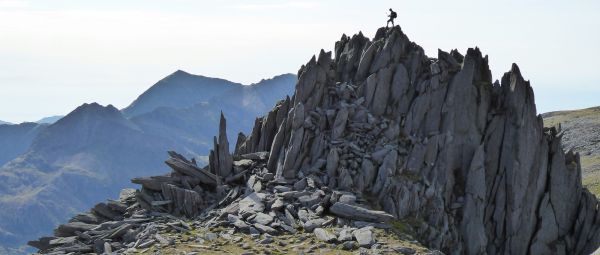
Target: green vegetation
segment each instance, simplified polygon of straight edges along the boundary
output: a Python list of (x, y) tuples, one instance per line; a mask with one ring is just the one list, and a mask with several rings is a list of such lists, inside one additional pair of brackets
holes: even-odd
[(580, 110), (553, 112), (544, 114), (544, 126), (548, 127), (561, 125), (565, 133), (565, 137), (569, 136), (571, 139), (571, 146), (576, 146), (576, 150), (580, 153), (581, 157), (582, 177), (582, 183), (587, 189), (598, 197), (600, 197), (600, 154), (594, 154), (595, 143), (590, 143), (590, 139), (600, 138), (600, 134), (596, 135), (590, 132), (591, 127), (600, 125), (600, 107), (595, 107)]
[[(582, 178), (583, 185), (591, 192), (598, 197), (600, 197), (600, 171), (592, 171), (594, 172), (585, 173)], [(581, 163), (582, 167), (600, 166), (600, 154), (595, 156), (581, 156)]]
[[(579, 110), (565, 111), (553, 112), (545, 114), (544, 121), (544, 126), (547, 127), (557, 126), (559, 123), (563, 123), (571, 121), (574, 119), (579, 118), (588, 117), (596, 115), (600, 116), (600, 107), (594, 107), (592, 108), (583, 109)], [(598, 118), (598, 123), (600, 123), (600, 118)]]
[[(273, 236), (273, 241), (269, 243), (261, 244), (258, 241), (264, 237), (254, 238), (247, 234), (237, 233), (227, 235), (226, 239), (223, 235), (211, 241), (199, 241), (198, 237), (203, 237), (209, 232), (217, 234), (228, 232), (229, 228), (215, 228), (213, 229), (194, 229), (185, 233), (169, 232), (160, 233), (161, 235), (176, 240), (173, 244), (167, 245), (156, 244), (149, 248), (137, 251), (130, 254), (155, 254), (159, 252), (163, 254), (184, 254), (192, 252), (197, 252), (197, 254), (207, 254), (211, 255), (224, 254), (240, 254), (244, 253), (261, 254), (296, 254), (301, 252), (330, 255), (346, 255), (355, 254), (357, 248), (353, 250), (344, 250), (342, 244), (329, 244), (316, 239), (314, 234), (310, 233), (299, 232), (293, 235), (289, 234), (276, 236)], [(417, 254), (426, 254), (429, 250), (412, 238), (413, 231), (412, 226), (418, 222), (412, 219), (391, 222), (392, 228), (387, 230), (381, 229), (372, 229), (378, 243), (383, 243), (391, 247), (400, 246), (410, 248), (415, 250)], [(335, 231), (331, 228), (326, 228), (330, 233)]]

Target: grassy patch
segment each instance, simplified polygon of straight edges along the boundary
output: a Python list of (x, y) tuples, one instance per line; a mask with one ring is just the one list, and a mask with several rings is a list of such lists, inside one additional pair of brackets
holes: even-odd
[(418, 174), (414, 173), (410, 173), (410, 172), (406, 170), (401, 173), (401, 176), (406, 178), (407, 179), (411, 181), (416, 182), (421, 180), (421, 176)]
[(592, 193), (597, 197), (600, 197), (600, 172), (592, 172), (584, 176), (582, 182), (584, 187), (585, 187)]
[(544, 118), (544, 126), (547, 127), (555, 126), (560, 123), (564, 123), (572, 120), (576, 118), (598, 116), (600, 116), (600, 108), (596, 107), (591, 108), (583, 109), (580, 110), (566, 111), (551, 113), (549, 117)]
[(600, 171), (592, 171), (588, 169), (600, 169), (600, 155), (596, 155), (594, 156), (581, 156), (581, 164), (584, 171), (582, 181), (584, 187), (585, 187), (597, 197), (600, 197)]
[[(321, 254), (332, 255), (337, 254), (346, 255), (355, 254), (357, 250), (344, 250), (342, 244), (338, 243), (334, 244), (325, 243), (317, 239), (314, 234), (310, 233), (299, 232), (293, 235), (289, 234), (281, 235), (273, 237), (273, 242), (268, 244), (261, 244), (256, 241), (264, 239), (261, 237), (254, 239), (250, 235), (239, 233), (231, 234), (231, 239), (227, 239), (220, 237), (212, 241), (199, 242), (196, 237), (204, 237), (208, 230), (204, 229), (194, 229), (186, 233), (177, 233), (173, 232), (161, 233), (164, 237), (176, 239), (175, 244), (169, 245), (164, 245), (156, 244), (148, 249), (140, 250), (129, 254), (156, 254), (157, 252), (163, 254), (183, 254), (193, 252), (197, 252), (197, 254), (240, 254), (244, 253), (261, 254), (298, 254), (302, 253), (313, 254)], [(374, 235), (378, 243), (393, 247), (399, 246), (411, 248), (415, 250), (417, 254), (426, 254), (428, 249), (407, 235), (396, 232), (412, 233), (411, 222), (404, 220), (402, 221), (395, 221), (392, 229), (373, 229)], [(227, 229), (212, 229), (209, 231), (217, 234)], [(330, 232), (335, 232), (334, 228), (325, 228)]]

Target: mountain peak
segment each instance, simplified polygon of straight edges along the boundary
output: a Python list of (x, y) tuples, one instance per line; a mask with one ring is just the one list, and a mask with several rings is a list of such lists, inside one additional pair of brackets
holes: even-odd
[[(335, 45), (335, 54), (323, 50), (300, 68), (294, 96), (281, 101), (266, 115), (256, 119), (252, 132), (238, 136), (234, 155), (229, 154), (225, 120), (221, 114), (218, 139), (214, 139), (208, 167), (200, 168), (194, 162), (172, 151), (166, 163), (173, 169), (170, 175), (133, 179), (144, 188), (133, 193), (116, 208), (128, 208), (111, 214), (120, 220), (131, 215), (155, 210), (198, 220), (191, 225), (209, 229), (217, 226), (230, 229), (229, 234), (264, 233), (270, 243), (280, 233), (296, 233), (301, 229), (324, 243), (344, 241), (344, 246), (354, 250), (358, 245), (375, 250), (395, 250), (387, 241), (376, 245), (377, 228), (392, 229), (415, 237), (429, 248), (452, 254), (591, 254), (600, 244), (600, 228), (598, 200), (582, 186), (579, 155), (562, 151), (561, 137), (555, 130), (544, 128), (541, 118), (537, 115), (531, 87), (515, 64), (503, 77), (500, 85), (493, 83), (487, 59), (477, 47), (468, 49), (464, 57), (457, 51), (438, 51), (437, 59), (428, 57), (422, 47), (408, 39), (399, 26), (379, 28), (373, 40), (360, 36), (343, 37)], [(146, 235), (140, 240), (122, 238), (119, 247), (161, 241), (165, 238)], [(70, 222), (58, 228), (57, 235), (77, 237)], [(42, 239), (31, 244), (42, 248), (50, 247), (50, 239)], [(97, 236), (89, 245), (104, 242)], [(134, 225), (138, 233), (147, 230)], [(109, 233), (123, 233), (119, 227)], [(181, 226), (180, 220), (173, 220), (173, 225)], [(329, 229), (335, 223), (340, 231)]]
[(95, 102), (91, 103), (85, 103), (81, 105), (74, 110), (51, 125), (51, 130), (55, 128), (68, 126), (74, 124), (79, 124), (93, 120), (98, 120), (96, 121), (105, 120), (123, 121), (125, 120), (122, 114), (117, 108), (110, 104), (106, 106), (103, 106)]
[(94, 102), (92, 103), (85, 103), (78, 107), (73, 111), (66, 116), (68, 116), (74, 114), (98, 113), (110, 113), (114, 114), (119, 112), (119, 110), (111, 104), (106, 105), (108, 106), (103, 106), (98, 103)]
[(181, 108), (190, 107), (198, 103), (205, 102), (214, 97), (236, 87), (240, 87), (243, 85), (218, 78), (212, 78), (198, 75), (194, 75), (181, 70), (178, 70), (162, 79), (143, 93), (130, 105), (123, 110), (124, 114), (129, 117), (135, 116), (152, 111), (160, 107)]
[(194, 75), (182, 70), (178, 69), (178, 70), (167, 76), (168, 77), (180, 77), (195, 76), (204, 77), (199, 75)]

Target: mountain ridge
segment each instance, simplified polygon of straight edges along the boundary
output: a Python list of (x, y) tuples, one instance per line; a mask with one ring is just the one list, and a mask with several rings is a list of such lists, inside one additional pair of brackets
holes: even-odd
[[(200, 102), (204, 102), (209, 100), (214, 96), (225, 93), (231, 90), (240, 89), (250, 85), (263, 84), (269, 81), (292, 77), (292, 74), (284, 74), (275, 76), (269, 79), (264, 79), (257, 83), (249, 85), (244, 85), (240, 83), (232, 82), (224, 79), (208, 77), (200, 75), (194, 75), (178, 69), (177, 71), (160, 80), (143, 93), (128, 106), (122, 110), (127, 117), (131, 117), (149, 112), (159, 107), (182, 108), (191, 107)], [(171, 94), (171, 98), (157, 100), (163, 94)]]
[[(544, 128), (544, 120), (536, 111), (533, 89), (515, 63), (499, 80), (493, 81), (487, 58), (478, 48), (469, 48), (464, 56), (456, 50), (445, 52), (439, 49), (437, 58), (429, 58), (420, 46), (408, 38), (398, 26), (380, 28), (372, 40), (360, 34), (349, 37), (345, 35), (336, 43), (334, 52), (322, 51), (300, 67), (294, 95), (278, 102), (274, 108), (256, 121), (251, 133), (239, 134), (234, 151), (230, 153), (227, 123), (222, 114), (206, 168), (173, 151), (165, 163), (173, 170), (165, 175), (135, 178), (131, 181), (142, 186), (137, 190), (124, 190), (108, 212), (93, 209), (86, 214), (101, 219), (93, 224), (81, 217), (57, 227), (55, 236), (29, 242), (43, 252), (77, 251), (98, 253), (115, 251), (130, 253), (152, 251), (178, 252), (185, 251), (230, 253), (234, 248), (226, 245), (231, 240), (243, 240), (248, 234), (256, 239), (253, 250), (288, 253), (286, 241), (301, 242), (312, 235), (315, 247), (303, 247), (295, 252), (316, 252), (356, 250), (360, 253), (400, 252), (414, 254), (416, 250), (377, 242), (382, 230), (400, 231), (399, 238), (413, 237), (426, 246), (424, 254), (440, 254), (438, 250), (450, 254), (590, 254), (600, 246), (600, 212), (598, 199), (582, 186), (580, 155), (571, 151), (565, 152), (561, 145), (561, 136), (556, 128)], [(97, 227), (112, 221), (118, 222), (104, 231), (94, 232)], [(204, 234), (190, 241), (186, 236), (200, 231)], [(283, 241), (282, 249), (269, 244)], [(86, 237), (75, 234), (74, 229), (82, 230)]]
[[(196, 157), (201, 165), (205, 163), (211, 143), (211, 137), (207, 133), (215, 133), (218, 119), (203, 118), (220, 112), (229, 98), (222, 99), (181, 108), (174, 108), (162, 105), (150, 112), (128, 118), (123, 112), (111, 105), (103, 106), (97, 103), (89, 103), (83, 104), (51, 125), (28, 123), (39, 132), (32, 133), (21, 142), (22, 148), (7, 156), (7, 162), (0, 170), (0, 205), (7, 210), (0, 211), (0, 244), (9, 250), (32, 236), (48, 233), (59, 222), (92, 205), (107, 194), (117, 195), (120, 188), (129, 186), (129, 179), (135, 176), (150, 174), (158, 174), (161, 170), (161, 159), (165, 151), (175, 149), (182, 151), (188, 157)], [(239, 121), (231, 127), (238, 131), (250, 129), (254, 121), (254, 115), (263, 114), (268, 109), (261, 107), (248, 111), (240, 107), (228, 107), (224, 110), (232, 115), (239, 115)], [(271, 95), (259, 98), (260, 105), (270, 105), (276, 101), (272, 97), (281, 97), (292, 93), (290, 81), (285, 79), (274, 82), (278, 90), (273, 90)], [(0, 138), (3, 130), (16, 127), (3, 124), (0, 128)], [(7, 136), (14, 136), (14, 132), (7, 132)], [(184, 120), (179, 122), (173, 122), (174, 119)], [(265, 91), (252, 91), (259, 94)], [(269, 103), (260, 100), (273, 100)], [(16, 255), (24, 251), (15, 251)]]
[(42, 124), (52, 124), (61, 119), (65, 115), (52, 115), (54, 116), (45, 117), (36, 121), (35, 122), (35, 123)]

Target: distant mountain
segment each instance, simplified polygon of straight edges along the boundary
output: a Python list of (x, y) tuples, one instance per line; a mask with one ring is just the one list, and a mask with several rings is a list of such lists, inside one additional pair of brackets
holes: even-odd
[(36, 122), (36, 123), (41, 124), (52, 124), (54, 123), (63, 117), (65, 117), (62, 115), (55, 115), (57, 116), (52, 116), (43, 118), (37, 121)]
[[(167, 168), (162, 162), (168, 150), (176, 150), (188, 157), (195, 157), (200, 165), (204, 163), (217, 131), (220, 112), (235, 120), (230, 122), (230, 139), (235, 140), (238, 132), (251, 130), (256, 117), (267, 112), (276, 101), (292, 93), (297, 78), (293, 75), (282, 75), (251, 85), (226, 85), (229, 89), (219, 94), (214, 87), (208, 86), (210, 93), (198, 98), (198, 102), (180, 107), (169, 101), (181, 98), (172, 94), (181, 95), (181, 82), (170, 83), (171, 78), (179, 76), (203, 80), (217, 80), (222, 84), (228, 84), (223, 80), (191, 75), (178, 71), (159, 82), (161, 92), (157, 94), (146, 92), (141, 96), (129, 107), (121, 111), (112, 106), (102, 106), (95, 103), (82, 105), (52, 125), (28, 124), (38, 132), (29, 143), (29, 147), (24, 149), (0, 169), (0, 207), (4, 208), (0, 213), (0, 244), (6, 248), (14, 248), (39, 235), (49, 234), (56, 224), (100, 201), (107, 196), (116, 197), (121, 188), (132, 186), (128, 181), (132, 177), (163, 173)], [(132, 116), (128, 118), (125, 113), (128, 108)], [(149, 90), (156, 91), (156, 85)]]
[(250, 86), (245, 86), (237, 87), (222, 94), (214, 97), (210, 100), (211, 104), (216, 104), (232, 107), (238, 107), (240, 106), (256, 114), (263, 112), (267, 109), (271, 108), (270, 102), (275, 102), (283, 98), (281, 96), (289, 95), (291, 90), (293, 93), (296, 76), (291, 74), (284, 74), (282, 75), (276, 76), (271, 79), (262, 80), (259, 82)]
[(155, 84), (149, 89), (142, 94), (130, 105), (123, 110), (124, 115), (129, 117), (149, 112), (161, 107), (182, 108), (189, 107), (201, 102), (206, 101), (217, 95), (221, 94), (233, 88), (241, 87), (241, 84), (232, 82), (222, 79), (206, 77), (198, 75), (193, 75), (183, 71), (179, 70), (166, 77)]
[(247, 131), (251, 130), (256, 117), (267, 112), (273, 103), (293, 93), (294, 86), (296, 81), (296, 75), (284, 74), (246, 86), (239, 86), (205, 101), (186, 108), (176, 108), (160, 106), (156, 109), (150, 112), (131, 117), (130, 120), (150, 135), (172, 140), (178, 147), (179, 151), (190, 157), (196, 157), (200, 162), (204, 162), (205, 158), (213, 144), (213, 136), (217, 133), (220, 113), (222, 110), (230, 118), (237, 120), (229, 123), (229, 139), (233, 141), (237, 139), (237, 134), (241, 131)]
[[(150, 137), (124, 117), (119, 110), (111, 106), (103, 107), (97, 104), (87, 104), (78, 108), (70, 114), (53, 125), (48, 127), (36, 137), (27, 153), (13, 160), (0, 169), (0, 205), (4, 208), (0, 212), (0, 227), (3, 231), (0, 240), (3, 244), (23, 241), (24, 237), (50, 231), (56, 224), (56, 220), (80, 211), (82, 207), (88, 206), (102, 194), (114, 194), (117, 189), (128, 185), (127, 181), (121, 179), (135, 173), (157, 172), (150, 168), (141, 168), (136, 166), (160, 165), (163, 154), (154, 149), (164, 147), (165, 142), (158, 138)], [(128, 163), (132, 160), (136, 163)]]
[(12, 124), (12, 123), (0, 120), (0, 125), (11, 124)]
[(46, 125), (42, 125), (35, 123), (27, 122), (16, 125), (8, 124), (0, 125), (0, 166), (4, 165), (7, 162), (23, 153), (27, 150), (38, 133), (46, 127)]

